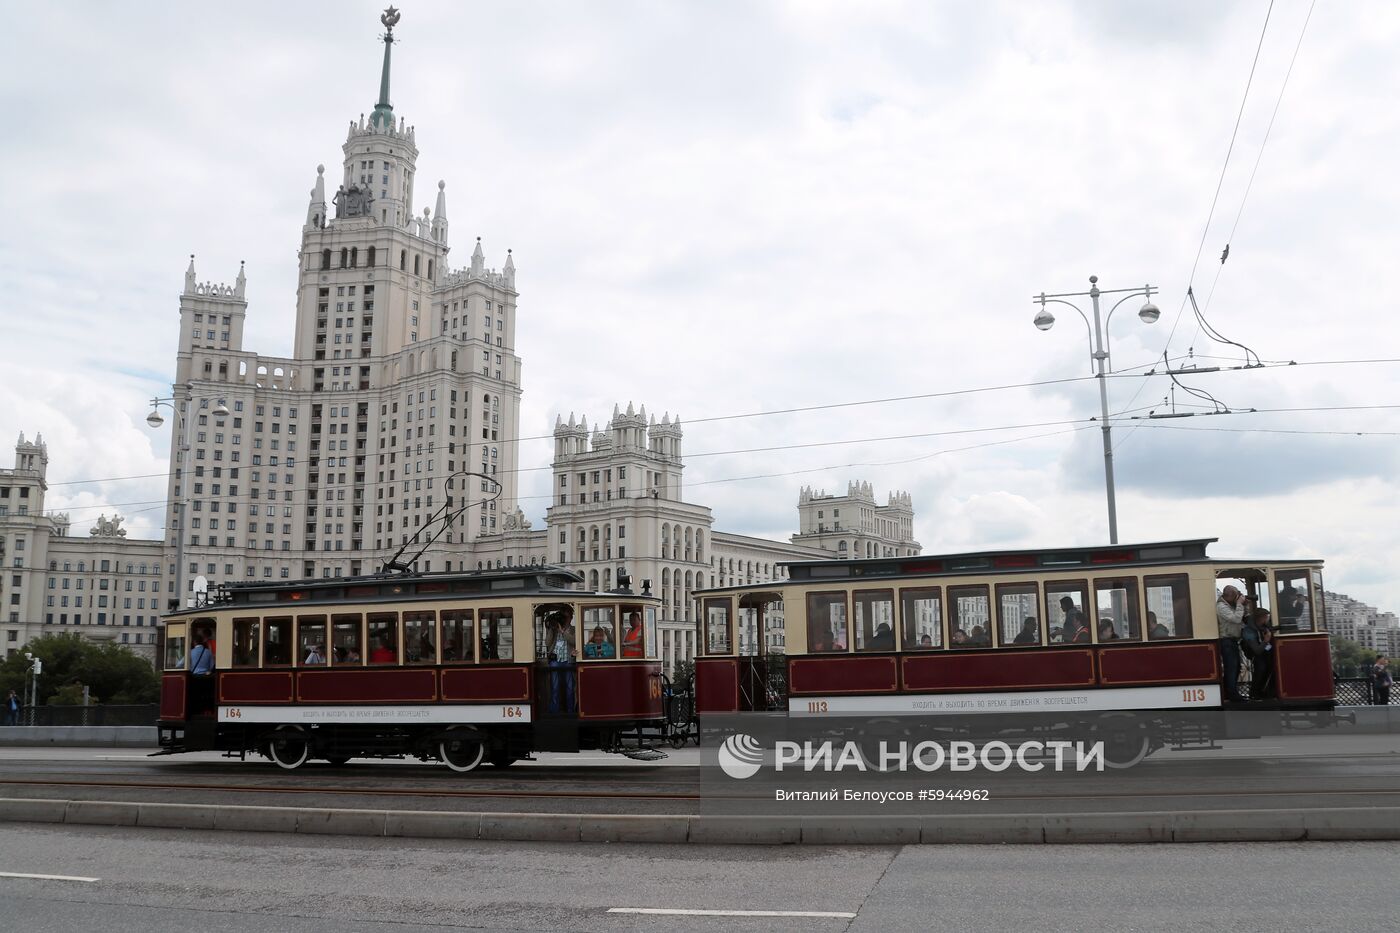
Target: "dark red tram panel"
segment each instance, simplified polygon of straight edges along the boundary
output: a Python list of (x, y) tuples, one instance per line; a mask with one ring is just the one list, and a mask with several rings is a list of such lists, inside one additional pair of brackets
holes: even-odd
[(161, 679), (160, 716), (161, 720), (181, 720), (185, 719), (186, 695), (186, 674), (182, 673), (164, 674)]
[(441, 672), (441, 691), (443, 700), (449, 702), (496, 702), (511, 703), (530, 702), (532, 687), (531, 669), (525, 666), (507, 667), (482, 667), (447, 669)]
[(219, 703), (243, 705), (270, 704), (289, 704), (294, 700), (293, 675), (290, 670), (275, 671), (238, 671), (217, 673)]
[(417, 703), (431, 703), (437, 699), (436, 672), (429, 668), (409, 669), (381, 669), (305, 670), (297, 673), (297, 699), (299, 703), (322, 704)]
[(739, 680), (738, 659), (732, 658), (697, 659), (695, 673), (697, 714), (735, 712), (739, 711)]
[(662, 716), (660, 666), (654, 663), (617, 663), (595, 665), (583, 664), (578, 667), (578, 707), (580, 718), (586, 720), (613, 720), (656, 719)]
[(895, 693), (898, 687), (897, 659), (892, 656), (860, 657), (841, 656), (803, 656), (789, 660), (789, 692), (793, 695), (836, 694)]
[(1017, 690), (1039, 688), (1073, 688), (1091, 686), (1095, 681), (1093, 654), (1089, 649), (1058, 648), (1033, 651), (957, 652), (904, 656), (902, 674), (905, 691), (917, 693), (960, 692), (984, 690)]
[(1293, 636), (1275, 639), (1276, 653), (1276, 676), (1279, 698), (1284, 700), (1333, 699), (1334, 691), (1328, 635), (1321, 634), (1308, 636)]
[(1191, 642), (1193, 643), (1143, 645), (1105, 648), (1100, 650), (1099, 659), (1100, 683), (1106, 686), (1123, 686), (1168, 685), (1178, 683), (1216, 682), (1220, 679), (1216, 642)]

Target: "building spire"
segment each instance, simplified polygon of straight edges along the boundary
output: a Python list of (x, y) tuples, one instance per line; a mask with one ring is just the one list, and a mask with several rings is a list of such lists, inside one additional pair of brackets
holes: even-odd
[(394, 127), (394, 119), (390, 97), (390, 83), (391, 51), (394, 40), (392, 29), (400, 20), (401, 14), (395, 7), (391, 6), (381, 14), (381, 23), (387, 28), (382, 40), (385, 44), (379, 98), (369, 120), (375, 129), (381, 131), (392, 131)]

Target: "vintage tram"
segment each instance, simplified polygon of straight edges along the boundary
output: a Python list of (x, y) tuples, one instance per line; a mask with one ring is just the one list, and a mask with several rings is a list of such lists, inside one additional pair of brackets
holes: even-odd
[(582, 592), (580, 574), (552, 567), (525, 567), (485, 572), (383, 574), (368, 577), (238, 584), (221, 587), (203, 604), (165, 617), (159, 726), (161, 749), (168, 753), (201, 750), (264, 754), (283, 769), (295, 769), (316, 758), (339, 764), (356, 757), (411, 757), (440, 761), (456, 771), (471, 771), (485, 761), (501, 768), (536, 751), (635, 750), (643, 733), (663, 727), (663, 689), (656, 628), (658, 599), (643, 591)]
[[(1320, 560), (1226, 560), (1207, 557), (1210, 538), (1150, 544), (786, 563), (786, 580), (703, 590), (697, 593), (700, 656), (696, 660), (697, 708), (701, 715), (779, 709), (795, 717), (877, 716), (1017, 712), (1095, 714), (1208, 709), (1328, 710), (1335, 705)], [(1248, 705), (1225, 701), (1216, 608), (1217, 594), (1231, 585), (1272, 613), (1271, 676)], [(1137, 733), (1132, 756), (1162, 742), (1160, 737)], [(783, 657), (764, 657), (780, 639)]]

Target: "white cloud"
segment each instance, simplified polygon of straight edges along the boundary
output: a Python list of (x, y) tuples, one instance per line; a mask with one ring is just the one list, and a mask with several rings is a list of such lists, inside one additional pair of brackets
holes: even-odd
[[(1115, 366), (1150, 365), (1176, 320), (1263, 16), (1254, 5), (814, 3), (769, 4), (410, 3), (394, 58), (394, 107), (418, 128), (421, 177), (446, 179), (457, 265), (480, 234), (493, 266), (513, 247), (522, 291), (517, 339), (525, 364), (525, 431), (545, 435), (560, 410), (605, 417), (616, 400), (682, 412), (692, 452), (1092, 417), (1099, 407), (1092, 383), (738, 421), (697, 422), (709, 416), (1086, 374), (1086, 340), (1071, 310), (1048, 335), (1030, 327), (1032, 293), (1083, 290), (1094, 272), (1106, 287), (1161, 286), (1162, 321), (1144, 329), (1128, 308), (1112, 321)], [(0, 436), (44, 430), (57, 481), (160, 471), (169, 434), (144, 428), (145, 397), (165, 393), (173, 368), (176, 296), (189, 252), (204, 279), (231, 280), (246, 259), (250, 300), (246, 346), (274, 356), (290, 352), (295, 248), (316, 163), (338, 164), (345, 123), (371, 108), (378, 83), (377, 4), (320, 3), (165, 8), (146, 18), (107, 4), (39, 6), (11, 25), (6, 113), (25, 115), (8, 141), (7, 226), (0, 236), (6, 366), (0, 385)], [(1399, 247), (1396, 186), (1382, 184), (1400, 139), (1400, 76), (1391, 64), (1400, 15), (1387, 3), (1318, 5), (1224, 269), (1218, 265), (1307, 6), (1277, 4), (1196, 282), (1214, 325), (1271, 360), (1398, 357), (1385, 270)], [(1218, 535), (1244, 550), (1268, 543), (1330, 560), (1329, 584), (1395, 609), (1400, 507), (1389, 439), (1118, 429), (1123, 538)], [(1097, 542), (1105, 536), (1097, 430), (971, 449), (1005, 435), (975, 435), (694, 459), (685, 474), (722, 529), (783, 535), (794, 530), (796, 490), (805, 482), (839, 488), (851, 477), (915, 494), (917, 534), (928, 547)], [(1393, 403), (1399, 381), (1394, 364), (1265, 370), (1197, 379), (1233, 408)], [(1397, 431), (1394, 411), (1231, 417), (1183, 425)], [(53, 497), (73, 507), (161, 498), (160, 479), (85, 487)], [(1114, 409), (1158, 404), (1170, 387), (1162, 379), (1112, 384)], [(1187, 310), (1171, 350), (1229, 356), (1199, 337)], [(522, 477), (528, 514), (542, 514), (548, 474)], [(522, 465), (546, 464), (549, 441), (524, 441)], [(797, 471), (772, 479), (698, 485), (711, 480)], [(152, 512), (131, 515), (132, 527), (153, 532)], [(1224, 438), (1247, 450), (1236, 469)], [(1250, 516), (1243, 538), (1230, 518)]]

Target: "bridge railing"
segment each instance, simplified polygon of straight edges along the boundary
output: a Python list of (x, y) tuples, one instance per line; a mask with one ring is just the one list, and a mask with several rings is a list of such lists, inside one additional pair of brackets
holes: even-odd
[(20, 725), (49, 727), (60, 726), (154, 726), (157, 720), (158, 706), (154, 704), (124, 705), (99, 704), (86, 706), (41, 706), (24, 708), (20, 714)]

